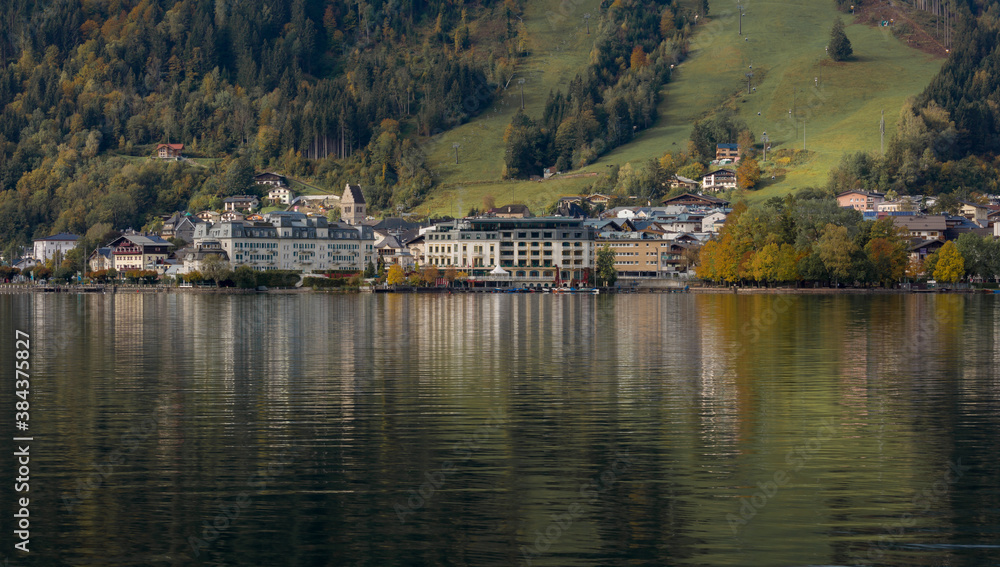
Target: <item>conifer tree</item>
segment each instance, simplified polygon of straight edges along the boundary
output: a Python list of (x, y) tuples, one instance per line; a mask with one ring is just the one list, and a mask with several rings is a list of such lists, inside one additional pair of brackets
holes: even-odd
[(853, 54), (853, 49), (850, 41), (846, 35), (843, 20), (837, 17), (831, 32), (831, 39), (828, 48), (829, 56), (835, 61), (844, 61), (850, 58)]

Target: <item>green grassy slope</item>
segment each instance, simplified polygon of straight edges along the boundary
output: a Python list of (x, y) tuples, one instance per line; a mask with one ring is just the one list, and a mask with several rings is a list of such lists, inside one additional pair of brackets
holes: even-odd
[[(748, 5), (743, 22), (744, 37), (738, 34), (738, 14), (725, 2), (712, 2), (709, 22), (700, 24), (688, 59), (676, 69), (673, 82), (663, 88), (659, 122), (631, 143), (615, 150), (581, 171), (600, 172), (609, 164), (648, 160), (685, 147), (694, 121), (719, 105), (730, 104), (748, 122), (758, 139), (766, 130), (775, 150), (787, 148), (801, 149), (804, 120), (809, 158), (799, 165), (765, 164), (765, 170), (780, 165), (788, 172), (752, 195), (763, 198), (799, 188), (825, 184), (828, 172), (846, 151), (878, 150), (880, 110), (885, 110), (887, 138), (894, 131), (900, 107), (907, 97), (919, 93), (939, 69), (943, 60), (905, 46), (885, 29), (849, 24), (846, 30), (855, 50), (855, 61), (837, 64), (826, 57), (825, 48), (834, 19), (839, 15), (828, 0), (756, 1)], [(419, 211), (455, 215), (457, 199), (462, 199), (464, 207), (481, 206), (482, 194), (492, 193), (499, 204), (513, 201), (545, 205), (561, 195), (577, 193), (593, 181), (593, 177), (541, 183), (500, 183), (503, 160), (502, 133), (520, 102), (515, 77), (501, 101), (490, 112), (428, 144), (431, 166), (442, 183)], [(538, 117), (550, 88), (562, 87), (585, 66), (591, 43), (583, 28), (583, 12), (596, 13), (596, 1), (586, 1), (566, 20), (553, 26), (545, 18), (546, 11), (558, 9), (558, 1), (532, 2), (525, 16), (534, 44), (524, 69), (526, 111)], [(746, 72), (752, 63), (756, 92), (746, 96)], [(455, 166), (453, 142), (459, 142), (460, 165)]]

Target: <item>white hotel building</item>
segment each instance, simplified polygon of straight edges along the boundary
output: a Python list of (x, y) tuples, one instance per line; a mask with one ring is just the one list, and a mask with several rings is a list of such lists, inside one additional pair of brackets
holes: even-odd
[(275, 212), (266, 214), (264, 222), (235, 221), (212, 224), (204, 223), (197, 225), (194, 237), (195, 244), (218, 243), (228, 256), (233, 267), (247, 265), (256, 270), (290, 270), (303, 272), (354, 271), (364, 270), (367, 264), (375, 261), (374, 232), (370, 226), (353, 226), (342, 223), (330, 224), (325, 217), (309, 217), (302, 213), (292, 212)]
[(474, 218), (440, 224), (423, 234), (423, 244), (419, 260), (420, 265), (432, 264), (441, 268), (453, 267), (466, 272), (477, 279), (490, 279), (492, 270), (498, 266), (509, 273), (512, 280), (523, 282), (542, 281), (559, 283), (584, 280), (584, 271), (594, 267), (596, 230), (579, 219), (560, 217), (536, 217), (532, 218)]

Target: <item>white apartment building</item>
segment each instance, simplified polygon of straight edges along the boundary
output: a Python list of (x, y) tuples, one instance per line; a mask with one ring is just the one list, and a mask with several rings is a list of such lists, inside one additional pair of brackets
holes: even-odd
[(362, 271), (369, 262), (375, 262), (374, 233), (369, 226), (351, 226), (344, 223), (330, 224), (325, 217), (309, 217), (302, 213), (292, 212), (274, 212), (265, 215), (265, 222), (234, 221), (196, 227), (195, 244), (217, 242), (228, 257), (232, 267), (247, 265), (256, 270), (288, 270), (318, 273), (333, 271)]
[(434, 265), (440, 268), (452, 267), (466, 272), (476, 278), (489, 278), (491, 270), (499, 266), (508, 272), (514, 281), (538, 281), (567, 282), (585, 279), (584, 271), (594, 267), (596, 230), (584, 224), (584, 220), (561, 217), (537, 217), (533, 218), (484, 218), (466, 219), (438, 225), (425, 233), (419, 260), (420, 265)]

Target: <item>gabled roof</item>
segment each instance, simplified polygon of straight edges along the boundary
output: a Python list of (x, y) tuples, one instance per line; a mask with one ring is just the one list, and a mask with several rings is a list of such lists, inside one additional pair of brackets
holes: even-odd
[(344, 198), (350, 196), (351, 201), (355, 204), (366, 204), (360, 185), (347, 184), (345, 189)]
[(517, 214), (530, 215), (530, 210), (525, 204), (510, 204), (501, 207), (497, 207), (489, 210), (488, 213), (497, 214)]
[(669, 198), (662, 201), (665, 205), (674, 204), (702, 204), (716, 206), (723, 206), (728, 204), (728, 201), (708, 196), (689, 193), (684, 193), (684, 194)]
[(730, 169), (724, 168), (718, 168), (720, 169), (713, 170), (703, 175), (700, 179), (703, 179), (707, 177), (720, 175), (729, 176), (734, 176), (736, 175), (735, 171)]
[(885, 196), (884, 194), (875, 192), (870, 192), (859, 190), (849, 190), (836, 195), (836, 198), (847, 195), (852, 194), (857, 194), (862, 195), (868, 197), (879, 197), (884, 198)]
[(183, 150), (184, 146), (183, 144), (159, 144), (156, 149), (158, 150), (161, 148), (166, 147), (171, 149), (178, 150), (178, 151)]
[(68, 233), (60, 233), (55, 235), (39, 239), (35, 239), (35, 242), (44, 241), (77, 241), (80, 237), (76, 235)]
[(719, 149), (734, 150), (738, 150), (739, 146), (738, 144), (717, 144), (717, 148)]
[(247, 195), (239, 195), (225, 198), (223, 201), (225, 203), (246, 202), (251, 201), (258, 200), (257, 196)]

